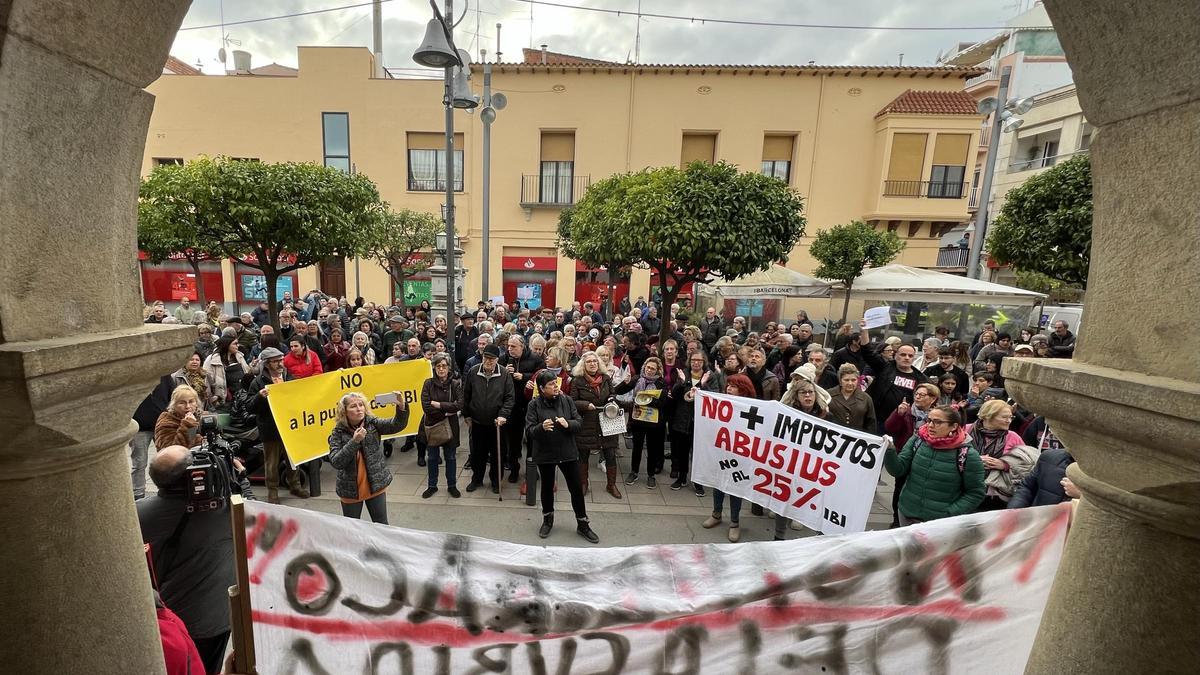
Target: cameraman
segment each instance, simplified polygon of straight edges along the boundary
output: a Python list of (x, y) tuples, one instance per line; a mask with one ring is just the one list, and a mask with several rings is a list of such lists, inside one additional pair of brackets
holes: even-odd
[(183, 620), (209, 675), (219, 673), (231, 630), (227, 589), (235, 583), (233, 543), (228, 497), (219, 508), (188, 513), (188, 470), (193, 454), (184, 446), (174, 445), (160, 450), (150, 463), (149, 475), (159, 492), (136, 503), (143, 541), (149, 544), (154, 573), (164, 604), (169, 607)]

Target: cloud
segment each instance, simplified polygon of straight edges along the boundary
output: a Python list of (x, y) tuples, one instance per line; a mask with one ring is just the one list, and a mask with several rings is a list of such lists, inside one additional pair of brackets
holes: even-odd
[[(749, 26), (645, 18), (641, 20), (640, 62), (651, 63), (795, 64), (870, 65), (895, 64), (903, 52), (905, 65), (928, 65), (958, 42), (984, 39), (995, 31), (912, 31), (811, 29)], [(473, 0), (456, 31), (456, 41), (477, 58), (480, 46), (495, 54), (495, 23), (502, 23), (504, 61), (521, 60), (520, 48), (547, 43), (549, 50), (621, 62), (635, 57), (636, 25), (633, 14), (616, 15), (534, 5), (532, 26), (529, 3), (512, 0)], [(717, 3), (710, 0), (642, 0), (642, 11), (685, 16), (783, 22), (883, 26), (909, 25), (956, 26), (1001, 25), (1018, 11), (1017, 1), (1007, 6), (987, 0), (961, 0), (952, 4), (936, 0), (844, 0), (838, 4), (816, 0), (758, 0), (752, 3)], [(242, 43), (231, 47), (252, 52), (255, 66), (273, 62), (295, 66), (297, 46), (324, 45), (371, 45), (370, 6), (299, 17), (226, 27), (227, 36)], [(383, 4), (385, 65), (392, 68), (417, 69), (411, 58), (431, 13), (427, 0), (395, 0)], [(253, 3), (226, 2), (224, 18), (228, 22), (355, 4), (354, 0), (259, 0)], [(222, 40), (219, 28), (179, 32), (171, 53), (189, 63), (200, 61), (207, 73), (223, 71), (216, 56)], [(184, 27), (219, 23), (220, 0), (195, 0), (184, 22)], [(638, 0), (562, 0), (569, 3), (628, 12), (637, 10)], [(463, 1), (456, 2), (456, 15), (462, 16)]]

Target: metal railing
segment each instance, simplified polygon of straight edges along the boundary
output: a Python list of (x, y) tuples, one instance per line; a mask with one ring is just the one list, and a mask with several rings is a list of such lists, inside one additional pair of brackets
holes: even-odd
[[(438, 180), (428, 180), (408, 179), (408, 191), (443, 192), (446, 190), (446, 182), (444, 179)], [(454, 191), (458, 192), (462, 192), (464, 188), (463, 181), (459, 180), (454, 182)]]
[(994, 80), (999, 80), (1000, 75), (997, 70), (992, 70), (982, 75), (967, 79), (964, 87), (968, 89), (979, 84)]
[(979, 186), (975, 186), (970, 189), (969, 195), (968, 206), (969, 209), (977, 209), (979, 200)]
[(939, 249), (937, 258), (936, 267), (941, 268), (963, 268), (967, 267), (970, 250), (956, 246)]
[(584, 175), (522, 175), (521, 183), (520, 204), (526, 206), (562, 207), (574, 204), (583, 196), (590, 184), (590, 176)]
[(989, 124), (982, 127), (979, 139), (979, 147), (988, 147), (990, 142), (992, 131), (992, 126)]
[(959, 199), (964, 196), (965, 182), (893, 180), (884, 180), (883, 196), (894, 197), (922, 197), (946, 199)]

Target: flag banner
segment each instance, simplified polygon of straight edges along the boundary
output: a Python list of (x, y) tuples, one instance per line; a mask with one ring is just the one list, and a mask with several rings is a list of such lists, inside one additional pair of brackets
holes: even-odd
[(408, 425), (399, 436), (416, 434), (423, 415), (420, 403), (420, 391), (424, 381), (432, 375), (428, 360), (420, 359), (397, 363), (375, 365), (337, 371), (271, 385), (268, 401), (288, 457), (293, 467), (329, 454), (328, 437), (336, 423), (336, 407), (342, 396), (350, 392), (362, 393), (367, 400), (370, 414), (389, 419), (396, 414), (395, 404), (381, 405), (375, 401), (375, 395), (400, 391), (410, 411)]
[(803, 413), (781, 403), (701, 391), (694, 399), (695, 423), (691, 480), (749, 501), (828, 535), (864, 531), (882, 467), (885, 444), (884, 438), (845, 427)]
[(401, 529), (263, 502), (245, 503), (248, 564), (258, 670), (262, 675), (373, 673), (763, 673), (791, 671), (841, 673), (1022, 673), (1061, 556), (1071, 512), (1070, 504), (973, 514), (892, 530), (771, 542), (595, 548), (535, 547), (452, 534)]

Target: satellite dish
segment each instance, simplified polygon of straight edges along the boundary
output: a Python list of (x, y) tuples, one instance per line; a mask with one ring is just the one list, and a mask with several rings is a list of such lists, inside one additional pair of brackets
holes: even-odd
[(491, 107), (497, 110), (503, 110), (507, 104), (507, 97), (502, 93), (498, 92), (492, 94), (491, 101)]
[(997, 99), (993, 97), (989, 97), (980, 101), (977, 105), (977, 112), (981, 115), (989, 115), (997, 109)]
[(1014, 117), (1010, 117), (1004, 121), (1002, 125), (1002, 131), (1007, 133), (1014, 131), (1022, 126), (1024, 122), (1023, 118)]
[(1025, 114), (1033, 107), (1034, 101), (1032, 97), (1028, 97), (1014, 101), (1016, 102), (1012, 107), (1017, 114)]
[(486, 124), (492, 124), (496, 119), (496, 112), (494, 108), (490, 106), (483, 108), (480, 113), (481, 120)]
[(227, 63), (227, 55), (226, 51), (224, 47), (223, 47), (218, 50), (218, 57), (219, 61), (223, 64)]

